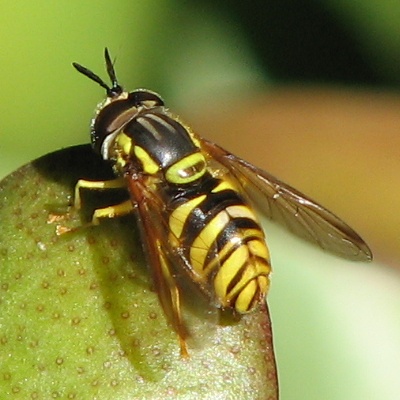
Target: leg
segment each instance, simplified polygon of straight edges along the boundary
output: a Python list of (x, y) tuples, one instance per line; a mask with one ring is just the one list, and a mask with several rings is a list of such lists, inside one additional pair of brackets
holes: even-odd
[[(75, 187), (75, 197), (74, 206), (77, 210), (81, 208), (81, 202), (80, 189), (97, 190), (120, 189), (127, 188), (123, 178), (117, 178), (117, 179), (105, 181), (95, 181), (79, 180)], [(93, 225), (98, 225), (101, 218), (111, 218), (123, 216), (131, 212), (134, 208), (134, 204), (129, 200), (122, 203), (95, 210), (92, 219), (92, 223), (83, 226)], [(56, 228), (57, 235), (61, 235), (65, 233), (77, 230), (78, 228), (69, 228), (65, 226), (59, 225)], [(66, 216), (50, 215), (48, 221), (48, 223), (58, 222)], [(78, 227), (82, 229), (82, 226)]]
[(94, 212), (92, 220), (92, 224), (97, 225), (99, 224), (101, 218), (111, 218), (120, 217), (128, 214), (132, 212), (135, 208), (130, 199), (125, 202), (107, 207), (98, 209), (97, 208)]
[(118, 178), (113, 180), (103, 181), (95, 181), (79, 180), (75, 187), (75, 196), (74, 205), (76, 209), (80, 209), (81, 205), (80, 189), (82, 188), (92, 190), (120, 189), (126, 187), (126, 184), (123, 178)]
[[(91, 222), (80, 226), (76, 228), (70, 228), (61, 225), (57, 225), (56, 230), (56, 234), (59, 236), (64, 234), (68, 232), (73, 232), (79, 229), (93, 225), (97, 225), (100, 223), (100, 219), (105, 218), (114, 218), (123, 216), (128, 214), (132, 212), (135, 208), (130, 199), (122, 203), (107, 207), (98, 209), (95, 210)], [(52, 221), (47, 222), (50, 223), (56, 221), (56, 219)]]

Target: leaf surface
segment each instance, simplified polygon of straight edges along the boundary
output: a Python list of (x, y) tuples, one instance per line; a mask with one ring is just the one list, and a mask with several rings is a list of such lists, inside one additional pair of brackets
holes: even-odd
[[(78, 179), (105, 180), (113, 177), (108, 166), (95, 156), (89, 146), (77, 146), (49, 154), (17, 170), (0, 182), (0, 398), (21, 399), (44, 399), (53, 398), (76, 399), (278, 399), (277, 381), (269, 315), (266, 307), (236, 321), (225, 316), (216, 320), (217, 312), (209, 310), (204, 299), (190, 294), (193, 305), (186, 307), (185, 316), (192, 335), (189, 341), (190, 359), (180, 358), (177, 336), (167, 323), (151, 284), (134, 216), (113, 219), (102, 222), (99, 226), (81, 227), (88, 221), (94, 208), (118, 202), (127, 193), (82, 193), (84, 208), (79, 212), (70, 207), (73, 200), (74, 187)], [(76, 231), (56, 236), (56, 225), (79, 227)], [(61, 217), (60, 221), (48, 222), (57, 215)]]

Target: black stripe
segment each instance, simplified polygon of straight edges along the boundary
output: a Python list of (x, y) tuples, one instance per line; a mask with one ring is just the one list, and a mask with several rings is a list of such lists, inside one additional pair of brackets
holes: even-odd
[[(255, 256), (253, 255), (248, 261), (246, 267), (247, 268), (254, 265), (258, 263), (260, 263), (269, 267), (269, 263), (263, 258), (259, 256)], [(239, 271), (241, 274), (239, 278), (238, 274), (236, 275), (234, 280), (232, 280), (230, 284), (228, 286), (228, 292), (233, 289), (235, 285), (239, 282), (242, 277), (242, 276), (245, 271), (246, 270), (242, 269)], [(268, 274), (264, 273), (262, 273), (257, 275), (252, 279), (256, 279), (261, 276), (266, 277), (268, 278)], [(257, 290), (259, 290), (259, 285), (257, 281)]]
[(215, 193), (208, 192), (210, 193), (197, 193), (196, 197), (206, 194), (206, 198), (189, 214), (184, 224), (181, 237), (184, 241), (185, 246), (191, 246), (193, 242), (210, 221), (217, 215), (228, 207), (234, 205), (244, 205), (243, 200), (237, 193), (232, 190), (227, 190)]
[(209, 193), (206, 201), (202, 203), (201, 208), (204, 214), (212, 212), (214, 215), (218, 214), (221, 210), (225, 209), (230, 206), (235, 205), (244, 205), (243, 198), (238, 193), (232, 190), (228, 189), (229, 190), (224, 190), (219, 192), (213, 193)]
[[(234, 289), (237, 284), (242, 278), (244, 273), (245, 273), (249, 266), (249, 260), (247, 259), (243, 264), (235, 275), (231, 280), (227, 286), (226, 289), (226, 296), (229, 297), (230, 292)], [(242, 291), (241, 289), (238, 293), (238, 296)]]
[(242, 237), (242, 242), (245, 243), (250, 240), (254, 239), (253, 235), (249, 236), (243, 236), (242, 230), (249, 229), (253, 229), (258, 230), (262, 234), (261, 228), (258, 223), (251, 219), (247, 218), (232, 218), (227, 227), (221, 233), (217, 238), (216, 242), (218, 249), (222, 249), (232, 238), (232, 237), (237, 236)]
[(262, 234), (260, 226), (254, 221), (249, 219), (241, 218), (240, 222), (238, 218), (236, 219), (232, 219), (223, 231), (218, 235), (214, 246), (210, 248), (205, 260), (205, 269), (211, 261), (217, 256), (219, 257), (219, 253), (215, 254), (215, 248), (217, 248), (218, 252), (222, 251), (223, 249), (232, 238), (236, 236), (241, 238), (241, 241), (237, 243), (237, 246), (233, 246), (231, 250), (223, 257), (220, 258), (220, 265), (222, 265), (226, 259), (226, 258), (230, 256), (235, 249), (242, 245), (246, 245), (250, 241), (255, 239), (259, 241), (260, 237), (252, 235), (245, 236), (239, 231), (242, 229), (256, 229)]
[[(194, 242), (203, 230), (216, 215), (230, 206), (241, 205), (247, 206), (240, 194), (231, 189), (224, 190), (213, 193), (212, 190), (216, 188), (222, 181), (207, 175), (202, 183), (181, 191), (176, 191), (173, 197), (175, 199), (171, 206), (171, 212), (188, 201), (203, 195), (206, 195), (205, 199), (193, 210), (189, 213), (183, 226), (182, 233), (180, 238), (182, 246), (185, 249), (187, 258), (190, 259), (190, 250)], [(215, 241), (211, 244), (204, 262), (205, 269), (217, 257), (219, 257), (219, 252), (235, 236), (241, 239), (227, 254), (216, 263), (212, 270), (208, 272), (208, 281), (211, 283), (219, 268), (235, 249), (242, 245), (246, 245), (248, 241), (261, 238), (253, 235), (243, 236), (243, 230), (252, 229), (259, 231), (262, 237), (262, 231), (258, 223), (251, 219), (246, 217), (231, 217), (227, 225), (218, 235)]]
[(157, 137), (137, 120), (135, 119), (129, 122), (124, 129), (125, 133), (134, 140), (135, 144), (145, 149), (151, 156), (162, 168), (166, 168), (174, 164), (186, 156), (195, 152), (199, 151), (199, 149), (192, 140), (186, 128), (172, 118), (160, 113), (152, 113), (161, 118), (168, 123), (169, 128), (151, 118), (148, 118), (146, 112), (138, 116), (139, 120), (143, 119), (154, 127), (158, 134)]
[[(257, 283), (256, 290), (255, 290), (251, 299), (247, 306), (246, 311), (248, 311), (252, 309), (257, 302), (258, 304), (260, 297), (261, 293), (259, 284)], [(236, 308), (236, 303), (237, 299), (239, 296), (243, 291), (243, 290), (240, 290), (231, 300), (230, 305), (231, 307)], [(234, 288), (234, 284), (230, 289), (231, 290)], [(251, 280), (247, 283), (248, 285), (251, 281)], [(229, 290), (227, 293), (229, 297)], [(266, 276), (267, 278), (267, 275), (263, 275), (261, 276)], [(239, 282), (239, 278), (236, 283)], [(247, 285), (242, 288), (243, 289), (247, 286)], [(256, 279), (257, 281), (257, 278), (253, 278)], [(227, 286), (230, 287), (230, 286), (231, 285)]]

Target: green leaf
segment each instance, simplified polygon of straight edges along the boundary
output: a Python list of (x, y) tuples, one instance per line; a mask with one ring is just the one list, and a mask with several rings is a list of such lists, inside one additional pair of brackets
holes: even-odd
[[(200, 295), (190, 293), (191, 302), (185, 308), (185, 318), (191, 333), (188, 343), (190, 355), (189, 359), (180, 358), (178, 338), (167, 322), (152, 287), (133, 216), (108, 220), (97, 226), (82, 226), (89, 221), (93, 208), (119, 201), (116, 197), (126, 194), (83, 193), (83, 211), (79, 212), (70, 207), (76, 182), (79, 178), (96, 180), (113, 178), (108, 166), (94, 155), (89, 146), (78, 146), (47, 155), (19, 169), (0, 183), (0, 399), (46, 399), (53, 398), (76, 399), (158, 399), (163, 398), (186, 399), (277, 399), (277, 383), (270, 322), (267, 308), (263, 308), (237, 321), (210, 308)], [(79, 228), (74, 231), (56, 236), (56, 224)], [(55, 215), (60, 215), (62, 220), (50, 223)]]

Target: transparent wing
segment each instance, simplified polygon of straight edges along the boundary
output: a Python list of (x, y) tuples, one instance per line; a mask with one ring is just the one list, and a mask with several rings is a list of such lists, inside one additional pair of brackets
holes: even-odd
[(181, 294), (174, 275), (174, 270), (171, 259), (170, 247), (167, 243), (168, 234), (166, 230), (166, 221), (162, 213), (163, 207), (161, 200), (152, 192), (147, 189), (146, 182), (139, 180), (128, 179), (128, 186), (138, 212), (139, 223), (143, 245), (148, 261), (155, 289), (157, 293), (163, 309), (170, 323), (179, 336), (181, 352), (181, 357), (187, 357), (188, 355), (186, 340), (188, 336), (188, 332), (182, 317), (181, 302)]
[(348, 259), (360, 261), (372, 261), (372, 253), (368, 246), (358, 234), (338, 217), (314, 201), (295, 189), (279, 180), (273, 176), (225, 150), (219, 146), (204, 139), (200, 139), (203, 148), (211, 157), (224, 166), (235, 176), (249, 195), (268, 217), (282, 224), (295, 234), (317, 245), (326, 250)]
[[(170, 228), (169, 220), (171, 216), (171, 210), (157, 192), (147, 189), (152, 186), (150, 183), (135, 181), (130, 179), (128, 181), (129, 190), (132, 195), (138, 214), (144, 245), (148, 249), (150, 265), (157, 264), (152, 258), (154, 253), (162, 252), (166, 267), (170, 270), (170, 275), (175, 279), (182, 281), (188, 281), (194, 283), (199, 290), (207, 299), (211, 303), (215, 302), (213, 290), (212, 286), (204, 276), (195, 271), (189, 260), (183, 238), (176, 237)], [(207, 251), (210, 258), (215, 259), (215, 265), (219, 262), (217, 245), (214, 242)], [(183, 224), (186, 222), (184, 216), (178, 223)], [(155, 275), (155, 284), (162, 279)], [(177, 214), (174, 219), (180, 218)]]
[(177, 333), (180, 340), (181, 354), (184, 358), (188, 356), (187, 339), (192, 337), (193, 327), (183, 314), (183, 302), (186, 310), (189, 309), (197, 315), (216, 321), (218, 317), (217, 310), (213, 305), (214, 294), (207, 283), (202, 281), (189, 263), (179, 239), (171, 231), (169, 225), (170, 210), (156, 191), (149, 189), (152, 185), (145, 180), (127, 178), (128, 186), (137, 214), (143, 245), (156, 291), (165, 314), (169, 322)]

